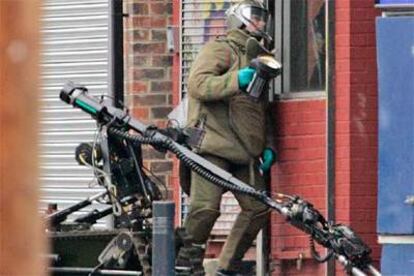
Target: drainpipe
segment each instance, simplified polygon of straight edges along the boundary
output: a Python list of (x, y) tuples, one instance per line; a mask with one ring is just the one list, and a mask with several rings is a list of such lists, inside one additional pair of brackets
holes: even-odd
[(121, 107), (124, 100), (124, 61), (123, 40), (123, 0), (110, 0), (109, 3), (110, 12), (109, 25), (109, 56), (110, 54), (109, 63), (109, 72), (110, 76), (109, 83), (108, 87), (110, 90), (109, 94), (114, 97), (114, 107)]
[[(327, 109), (327, 123), (326, 127), (327, 135), (326, 167), (327, 171), (327, 177), (326, 181), (327, 217), (328, 221), (335, 221), (335, 127), (336, 129), (335, 120), (335, 89), (334, 85), (335, 81), (335, 23), (334, 19), (335, 17), (335, 0), (330, 1), (326, 1), (325, 11), (326, 17), (325, 16), (326, 48), (326, 73)], [(327, 262), (326, 273), (327, 276), (331, 276), (335, 275), (335, 260), (333, 258)]]

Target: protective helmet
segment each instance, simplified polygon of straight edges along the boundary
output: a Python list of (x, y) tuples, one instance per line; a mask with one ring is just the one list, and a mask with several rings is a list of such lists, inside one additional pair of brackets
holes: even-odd
[[(256, 0), (245, 0), (233, 5), (226, 11), (227, 19), (227, 24), (230, 29), (235, 28), (241, 28), (245, 26), (251, 25), (254, 27), (254, 31), (250, 31), (252, 35), (259, 38), (263, 38), (269, 41), (272, 40), (270, 35), (266, 31), (266, 25), (268, 25), (270, 19), (268, 11), (264, 5), (260, 2)], [(266, 23), (264, 26), (258, 26), (255, 22), (257, 19)]]

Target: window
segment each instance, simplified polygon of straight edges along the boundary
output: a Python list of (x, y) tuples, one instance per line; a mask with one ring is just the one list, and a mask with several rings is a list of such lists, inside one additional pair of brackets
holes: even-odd
[(274, 5), (275, 17), (275, 45), (277, 54), (277, 58), (281, 60), (283, 64), (283, 74), (276, 84), (276, 93), (288, 93), (292, 95), (299, 92), (312, 92), (307, 95), (314, 96), (316, 91), (325, 91), (325, 58), (326, 60), (325, 47), (326, 40), (325, 33), (325, 4), (326, 0), (276, 0)]

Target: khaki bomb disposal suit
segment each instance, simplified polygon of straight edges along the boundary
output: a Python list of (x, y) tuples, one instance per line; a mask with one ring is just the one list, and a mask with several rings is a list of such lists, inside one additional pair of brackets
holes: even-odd
[[(244, 29), (231, 29), (224, 38), (219, 38), (205, 45), (194, 62), (191, 68), (188, 85), (189, 105), (188, 126), (196, 126), (204, 128), (205, 134), (198, 151), (205, 158), (225, 170), (230, 172), (237, 178), (259, 190), (266, 190), (265, 184), (255, 162), (262, 152), (266, 145), (267, 121), (267, 103), (265, 99), (256, 102), (251, 100), (246, 93), (239, 89), (237, 71), (241, 68), (249, 65), (250, 61), (246, 54), (246, 43), (250, 36)], [(265, 205), (246, 195), (235, 193), (235, 196), (241, 207), (241, 211), (236, 220), (220, 255), (219, 264), (220, 268), (237, 271), (245, 253), (251, 245), (259, 231), (268, 220), (268, 209)], [(190, 203), (190, 210), (185, 222), (185, 228), (195, 244), (205, 244), (216, 220), (220, 214), (220, 202), (223, 194), (227, 191), (213, 184), (192, 172)]]

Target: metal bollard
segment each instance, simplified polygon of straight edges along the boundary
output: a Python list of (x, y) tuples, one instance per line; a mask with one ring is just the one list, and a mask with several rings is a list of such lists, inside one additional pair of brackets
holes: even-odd
[(153, 246), (152, 251), (152, 276), (166, 275), (165, 276), (175, 275), (175, 252), (174, 229), (174, 222), (175, 206), (174, 202), (168, 201), (153, 201), (153, 229), (152, 242)]

